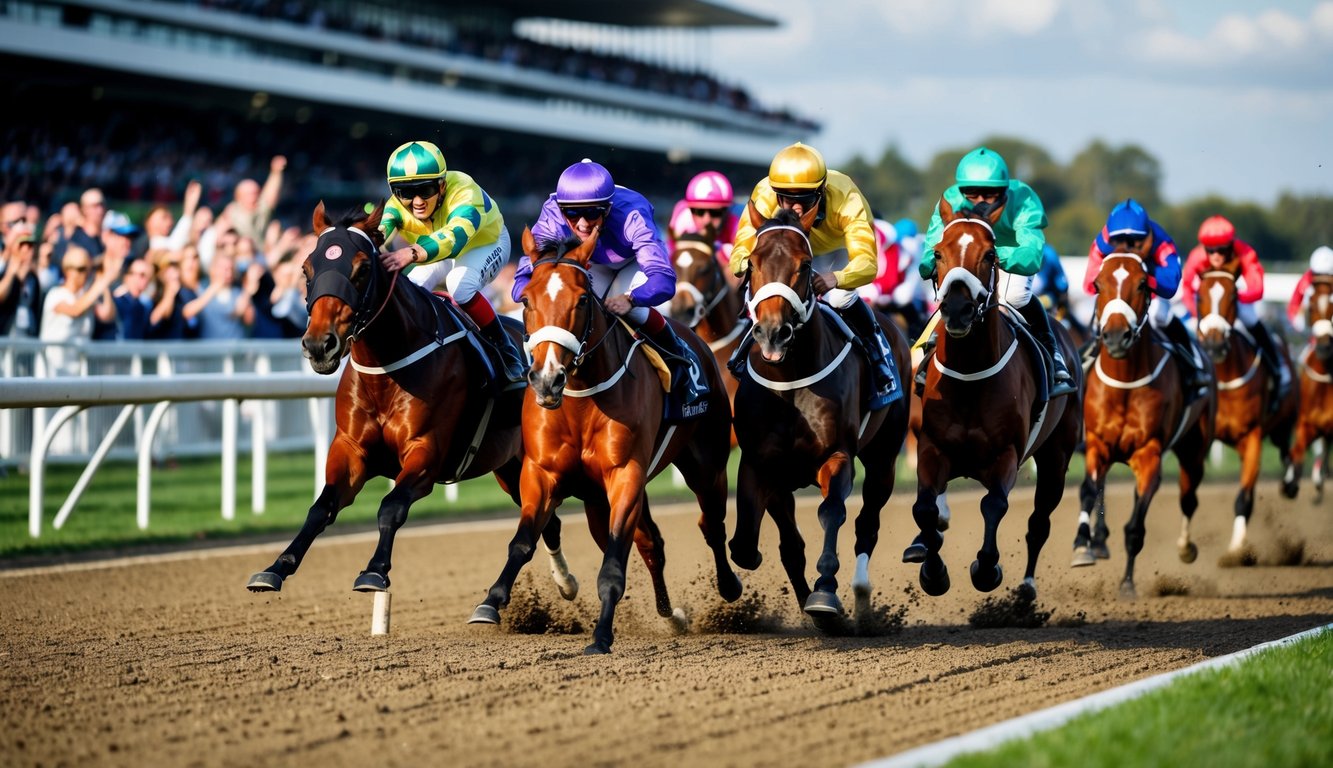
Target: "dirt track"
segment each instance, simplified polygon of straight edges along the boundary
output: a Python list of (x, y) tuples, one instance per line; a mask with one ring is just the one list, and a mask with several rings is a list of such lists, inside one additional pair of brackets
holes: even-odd
[[(0, 573), (0, 706), (3, 710), (0, 763), (8, 765), (484, 765), (505, 766), (672, 765), (847, 765), (890, 754), (1100, 690), (1333, 621), (1333, 501), (1312, 509), (1308, 496), (1286, 503), (1265, 479), (1251, 530), (1259, 566), (1223, 569), (1217, 563), (1230, 534), (1233, 486), (1208, 486), (1194, 527), (1200, 560), (1186, 567), (1174, 555), (1179, 518), (1173, 489), (1164, 484), (1149, 520), (1149, 543), (1138, 565), (1139, 601), (1117, 600), (1129, 488), (1108, 492), (1113, 558), (1089, 569), (1068, 568), (1076, 503), (1072, 487), (1060, 510), (1038, 574), (1038, 608), (1054, 613), (1041, 629), (973, 629), (967, 619), (985, 597), (973, 591), (966, 571), (981, 540), (975, 494), (953, 494), (954, 521), (944, 549), (955, 587), (944, 598), (926, 598), (916, 585), (916, 567), (899, 563), (901, 548), (911, 539), (910, 492), (899, 492), (889, 506), (871, 576), (877, 592), (875, 618), (854, 635), (830, 638), (816, 632), (786, 591), (771, 523), (765, 527), (763, 567), (747, 577), (743, 600), (726, 608), (710, 589), (704, 547), (690, 515), (658, 510), (669, 557), (667, 573), (676, 603), (692, 613), (692, 630), (678, 637), (655, 615), (645, 569), (635, 556), (611, 657), (583, 657), (597, 609), (595, 574), (600, 557), (577, 516), (566, 510), (566, 551), (584, 589), (572, 605), (559, 600), (541, 554), (525, 572), (501, 628), (464, 624), (500, 568), (511, 529), (456, 533), (404, 532), (395, 553), (392, 633), (370, 637), (371, 599), (349, 589), (374, 546), (363, 539), (321, 540), (281, 595), (252, 595), (243, 588), (250, 573), (269, 564), (282, 545), (135, 565), (36, 573)], [(1025, 516), (1012, 511), (1001, 529), (1005, 595), (1021, 578)], [(842, 596), (850, 608), (851, 522), (844, 528)], [(819, 529), (812, 510), (800, 516), (808, 540)]]

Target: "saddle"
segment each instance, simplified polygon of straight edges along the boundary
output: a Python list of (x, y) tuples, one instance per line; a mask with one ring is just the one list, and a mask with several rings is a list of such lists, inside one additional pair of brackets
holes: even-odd
[(868, 347), (873, 344), (879, 347), (881, 356), (884, 362), (881, 370), (886, 371), (890, 389), (883, 395), (877, 395), (872, 391), (863, 403), (869, 411), (878, 410), (898, 400), (901, 388), (896, 365), (893, 364), (893, 354), (887, 338), (880, 327), (876, 324), (869, 338), (858, 336), (842, 317), (840, 313), (830, 306), (819, 301), (816, 306), (834, 326), (842, 337), (852, 343), (853, 347), (857, 349), (868, 366), (880, 366)]
[[(1036, 380), (1037, 388), (1037, 403), (1044, 405), (1049, 399), (1052, 380), (1054, 363), (1051, 355), (1032, 333), (1019, 312), (1004, 304), (1000, 304), (1001, 314), (1022, 344), (1034, 353), (1038, 368)], [(1042, 409), (1035, 409), (1033, 420)]]
[[(440, 291), (432, 291), (433, 306), (437, 311), (434, 333), (438, 342), (448, 335), (448, 326), (444, 319), (446, 315), (466, 331), (464, 337), (479, 363), (484, 379), (481, 386), (489, 392), (491, 397), (499, 397), (503, 391), (526, 388), (526, 382), (509, 382), (503, 373), (503, 364), (499, 350), (483, 337), (474, 321), (457, 305), (448, 293)], [(511, 326), (517, 325), (521, 334), (523, 329), (519, 321), (499, 314), (500, 323)]]

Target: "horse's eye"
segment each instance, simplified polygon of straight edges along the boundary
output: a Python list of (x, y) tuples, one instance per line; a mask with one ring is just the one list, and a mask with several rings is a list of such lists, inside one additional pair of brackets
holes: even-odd
[(997, 253), (995, 249), (991, 248), (985, 253), (984, 257), (987, 262), (994, 262), (997, 257)]

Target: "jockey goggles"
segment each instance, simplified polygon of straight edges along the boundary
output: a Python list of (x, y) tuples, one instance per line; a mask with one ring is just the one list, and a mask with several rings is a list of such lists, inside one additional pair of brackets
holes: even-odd
[(719, 218), (724, 218), (726, 213), (726, 209), (720, 208), (690, 207), (691, 214), (695, 216), (707, 216)]
[(427, 200), (440, 193), (439, 180), (427, 180), (425, 181), (397, 183), (390, 185), (394, 195), (404, 202), (409, 202), (416, 197)]
[(775, 189), (774, 192), (780, 202), (786, 201), (794, 205), (799, 204), (806, 208), (809, 208), (816, 204), (822, 198), (823, 192), (822, 188), (811, 190), (791, 190)]
[(599, 220), (607, 214), (607, 206), (584, 206), (561, 206), (560, 209), (563, 215), (572, 221), (576, 221), (581, 218), (591, 222)]
[(1205, 247), (1205, 252), (1209, 254), (1225, 254), (1229, 255), (1233, 249), (1233, 244), (1225, 244), (1227, 245), (1213, 246), (1209, 246)]

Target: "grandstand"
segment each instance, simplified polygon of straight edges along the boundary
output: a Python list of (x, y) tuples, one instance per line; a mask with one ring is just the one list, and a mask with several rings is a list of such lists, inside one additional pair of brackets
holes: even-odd
[[(239, 177), (264, 178), (271, 155), (286, 154), (290, 161), (280, 218), (301, 224), (318, 198), (346, 204), (384, 195), (383, 162), (391, 148), (412, 137), (440, 143), (453, 165), (475, 176), (500, 202), (516, 226), (533, 218), (561, 168), (585, 155), (604, 161), (620, 181), (644, 190), (664, 217), (691, 174), (710, 166), (735, 176), (741, 189), (763, 174), (775, 148), (818, 132), (816, 123), (757, 103), (740, 87), (670, 51), (699, 47), (710, 29), (727, 26), (772, 27), (776, 22), (713, 3), (690, 0), (592, 1), (555, 6), (523, 0), (476, 3), (441, 0), (406, 5), (374, 1), (317, 3), (300, 0), (200, 0), (194, 3), (139, 0), (37, 0), (0, 3), (0, 62), (11, 75), (3, 84), (8, 110), (0, 199), (24, 198), (50, 211), (88, 186), (100, 186), (120, 205), (175, 203), (190, 177), (206, 182), (206, 204), (224, 202)], [(642, 56), (626, 50), (626, 41), (643, 46)], [(579, 44), (559, 41), (561, 31)]]

